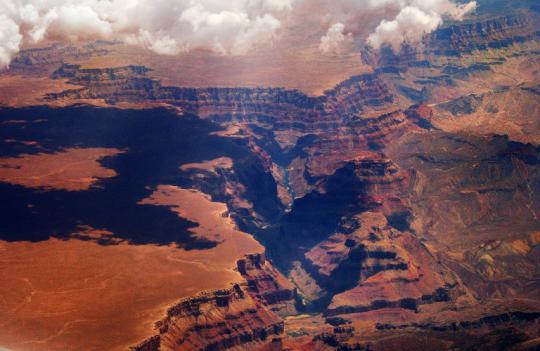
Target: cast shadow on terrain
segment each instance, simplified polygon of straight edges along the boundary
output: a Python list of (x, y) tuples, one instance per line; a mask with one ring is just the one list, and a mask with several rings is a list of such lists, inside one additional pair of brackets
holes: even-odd
[[(82, 106), (58, 109), (36, 107), (20, 109), (5, 108), (0, 111), (0, 157), (15, 157), (22, 154), (53, 153), (70, 148), (115, 148), (127, 152), (100, 160), (103, 166), (114, 170), (118, 176), (108, 179), (102, 179), (87, 191), (75, 191), (32, 189), (0, 182), (0, 239), (10, 241), (43, 241), (50, 237), (67, 238), (81, 226), (110, 231), (115, 237), (136, 244), (164, 244), (175, 243), (187, 249), (206, 249), (216, 246), (215, 242), (193, 236), (189, 231), (198, 224), (181, 218), (166, 207), (136, 204), (141, 200), (149, 196), (158, 185), (163, 184), (190, 187), (189, 181), (179, 170), (180, 165), (226, 156), (236, 160), (250, 156), (246, 146), (239, 141), (209, 134), (220, 129), (215, 125), (191, 115), (179, 116), (167, 109), (125, 110)], [(9, 142), (5, 140), (36, 141), (36, 145)], [(102, 240), (101, 244), (108, 244), (107, 240)]]

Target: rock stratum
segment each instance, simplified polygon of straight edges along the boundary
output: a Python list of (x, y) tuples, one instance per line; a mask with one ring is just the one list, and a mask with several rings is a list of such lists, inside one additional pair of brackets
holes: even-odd
[(193, 297), (187, 298), (169, 309), (165, 318), (155, 324), (160, 333), (137, 346), (133, 350), (144, 351), (167, 350), (208, 350), (243, 349), (258, 349), (277, 350), (281, 349), (284, 330), (283, 316), (296, 313), (294, 305), (295, 299), (295, 290), (291, 283), (266, 261), (264, 255), (254, 254), (237, 261), (237, 269), (245, 280), (240, 284), (236, 284), (230, 288), (203, 292)]
[[(177, 167), (185, 184), (227, 205), (227, 214), (243, 232), (251, 233), (265, 248), (267, 254), (255, 253), (239, 259), (235, 268), (242, 279), (222, 289), (201, 292), (177, 302), (155, 326), (153, 335), (132, 349), (139, 350), (515, 350), (536, 350), (540, 344), (540, 128), (539, 119), (540, 49), (538, 42), (538, 13), (518, 11), (498, 15), (473, 17), (463, 22), (447, 24), (430, 35), (417, 47), (404, 46), (398, 55), (385, 47), (381, 51), (365, 50), (362, 56), (373, 72), (352, 77), (317, 97), (294, 90), (275, 88), (190, 88), (163, 85), (146, 67), (137, 65), (103, 68), (86, 68), (81, 64), (59, 62), (43, 51), (21, 53), (17, 67), (44, 60), (51, 65), (50, 78), (73, 86), (69, 89), (44, 95), (42, 102), (60, 106), (76, 102), (122, 107), (125, 103), (167, 107), (183, 118), (193, 115), (216, 128), (208, 135), (229, 140), (242, 149), (242, 158), (219, 154), (202, 162), (185, 162)], [(89, 48), (79, 55), (99, 55)]]

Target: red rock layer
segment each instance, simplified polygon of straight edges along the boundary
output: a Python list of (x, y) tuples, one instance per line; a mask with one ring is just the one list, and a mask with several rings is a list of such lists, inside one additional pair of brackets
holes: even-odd
[(418, 305), (440, 301), (447, 301), (451, 299), (451, 290), (456, 284), (452, 276), (439, 265), (426, 247), (409, 232), (402, 232), (390, 227), (383, 215), (376, 213), (367, 212), (357, 217), (360, 228), (349, 234), (338, 233), (316, 246), (306, 254), (306, 258), (317, 268), (320, 275), (330, 279), (346, 267), (347, 262), (360, 265), (356, 285), (350, 289), (334, 296), (326, 314), (331, 315), (354, 313), (376, 309), (392, 307), (416, 310)]
[(281, 349), (281, 339), (285, 328), (281, 315), (296, 313), (294, 307), (295, 291), (291, 284), (259, 254), (248, 255), (237, 263), (239, 272), (247, 280), (241, 285), (236, 284), (230, 288), (204, 292), (183, 300), (169, 309), (165, 318), (156, 323), (157, 335), (148, 339), (133, 349), (139, 351), (171, 350), (194, 351), (226, 350), (237, 347), (276, 350)]
[(502, 48), (536, 38), (537, 36), (533, 15), (517, 12), (471, 21), (456, 22), (447, 24), (423, 38), (423, 44), (420, 48), (405, 44), (397, 55), (390, 47), (385, 47), (381, 51), (365, 48), (362, 52), (362, 58), (364, 62), (375, 67), (398, 67), (402, 69), (414, 66), (421, 62), (425, 64), (435, 59), (439, 56), (459, 56), (477, 50), (484, 50)]
[(247, 292), (256, 299), (260, 301), (271, 310), (281, 316), (296, 314), (296, 310), (294, 305), (296, 296), (296, 291), (291, 282), (287, 279), (269, 263), (265, 259), (264, 255), (259, 254), (247, 255), (246, 258), (238, 261), (238, 270), (246, 281), (247, 285)]

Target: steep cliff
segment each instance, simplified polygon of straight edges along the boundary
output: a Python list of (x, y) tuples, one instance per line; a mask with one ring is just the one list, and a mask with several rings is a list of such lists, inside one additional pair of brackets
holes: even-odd
[(534, 25), (534, 19), (529, 15), (525, 13), (511, 13), (505, 15), (479, 20), (471, 20), (459, 23), (451, 24), (437, 30), (429, 37), (427, 47), (436, 55), (442, 55), (455, 56), (470, 52), (474, 50), (486, 50), (492, 48), (499, 48), (537, 38), (537, 30)]
[(238, 270), (246, 282), (240, 285), (236, 284), (230, 288), (203, 292), (181, 301), (169, 309), (165, 318), (156, 323), (157, 335), (146, 340), (132, 349), (139, 351), (168, 350), (221, 350), (234, 349), (281, 350), (284, 327), (283, 319), (279, 316), (296, 313), (294, 307), (295, 291), (289, 282), (259, 254), (254, 254), (238, 261)]
[(57, 67), (68, 60), (78, 60), (107, 54), (107, 50), (102, 47), (99, 41), (95, 43), (82, 45), (77, 47), (73, 45), (56, 43), (49, 46), (36, 48), (23, 49), (15, 56), (10, 64), (9, 72), (23, 74), (50, 74)]
[(538, 35), (535, 23), (538, 19), (538, 15), (534, 13), (528, 13), (520, 11), (511, 11), (507, 14), (492, 16), (484, 18), (475, 17), (465, 21), (447, 23), (432, 33), (424, 37), (421, 45), (415, 46), (405, 43), (398, 54), (389, 47), (385, 47), (379, 51), (369, 48), (363, 48), (362, 57), (365, 62), (376, 67), (383, 67), (388, 71), (390, 67), (402, 69), (409, 67), (421, 66), (428, 67), (440, 57), (453, 57), (464, 56), (476, 50), (481, 51), (492, 49), (498, 49), (537, 39)]
[(431, 245), (441, 251), (445, 251), (448, 263), (481, 298), (513, 295), (534, 296), (537, 292), (535, 253), (534, 233), (540, 229), (539, 214), (539, 150), (532, 145), (513, 142), (502, 136), (476, 137), (464, 134), (450, 134), (436, 132), (421, 137), (417, 135), (406, 136), (399, 148), (391, 148), (388, 153), (401, 167), (413, 169), (411, 201), (415, 217), (412, 227), (429, 238)]
[(313, 248), (305, 255), (311, 264), (318, 269), (318, 275), (325, 277), (327, 287), (338, 277), (348, 278), (350, 282), (344, 291), (334, 296), (326, 312), (327, 315), (339, 315), (393, 307), (417, 310), (418, 305), (451, 300), (456, 282), (446, 270), (437, 264), (436, 260), (427, 248), (409, 232), (402, 232), (390, 227), (382, 214), (368, 212), (357, 216), (360, 228), (349, 234), (338, 233)]

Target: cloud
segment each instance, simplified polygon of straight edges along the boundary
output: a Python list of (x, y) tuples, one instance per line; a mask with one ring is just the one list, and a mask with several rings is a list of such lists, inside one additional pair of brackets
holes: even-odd
[(345, 26), (343, 23), (335, 23), (330, 27), (325, 35), (321, 39), (319, 48), (322, 52), (327, 54), (331, 53), (334, 54), (338, 54), (342, 52), (343, 48), (346, 44), (350, 43), (352, 38), (352, 33), (344, 34)]
[(449, 0), (414, 0), (410, 1), (400, 0), (370, 0), (370, 6), (375, 7), (395, 6), (401, 9), (393, 20), (389, 20), (383, 19), (376, 28), (374, 32), (367, 38), (367, 43), (375, 48), (379, 48), (385, 44), (390, 45), (395, 52), (399, 51), (403, 42), (415, 43), (420, 41), (424, 35), (432, 32), (440, 26), (443, 22), (443, 17), (446, 16), (456, 20), (462, 20), (465, 15), (476, 8), (476, 2), (474, 1), (464, 4), (457, 4)]
[(8, 65), (10, 61), (12, 56), (18, 52), (22, 41), (22, 36), (19, 32), (19, 26), (11, 19), (4, 14), (0, 14), (0, 67)]
[(90, 39), (118, 39), (153, 50), (158, 53), (174, 55), (184, 51), (201, 48), (208, 49), (224, 54), (241, 54), (246, 52), (254, 45), (261, 42), (267, 42), (275, 37), (282, 24), (278, 17), (290, 12), (293, 8), (296, 0), (100, 0), (0, 0), (0, 49), (1, 65), (6, 66), (23, 43), (37, 43), (45, 39), (76, 41)]
[(409, 42), (419, 42), (425, 34), (434, 31), (443, 21), (440, 14), (433, 12), (427, 13), (413, 6), (407, 6), (401, 10), (394, 20), (390, 21), (384, 20), (378, 25), (374, 33), (368, 37), (368, 43), (373, 47), (378, 48), (385, 44), (391, 45), (395, 52), (399, 51), (402, 43), (406, 41)]
[[(439, 26), (446, 17), (460, 19), (476, 7), (475, 1), (464, 4), (458, 4), (451, 0), (191, 0), (0, 0), (0, 67), (7, 65), (22, 46), (46, 40), (75, 41), (91, 39), (117, 39), (152, 50), (160, 54), (173, 55), (196, 49), (207, 49), (225, 55), (243, 55), (258, 45), (268, 46), (283, 34), (305, 35), (308, 41), (315, 32), (320, 41), (319, 48), (323, 53), (336, 54), (347, 50), (352, 42), (367, 39), (368, 44), (377, 47), (388, 44), (398, 49), (403, 41), (416, 41)], [(297, 28), (303, 28), (304, 32), (297, 33)]]
[(263, 3), (263, 7), (268, 10), (284, 11), (285, 10), (292, 10), (295, 0), (265, 0), (267, 1), (262, 1)]
[[(204, 47), (208, 45), (215, 51), (225, 54), (229, 53), (236, 54), (240, 54), (244, 53), (254, 44), (258, 41), (264, 41), (270, 39), (277, 29), (281, 27), (281, 22), (271, 14), (267, 13), (250, 17), (249, 13), (240, 11), (222, 9), (224, 10), (213, 11), (199, 3), (195, 3), (183, 11), (179, 18), (180, 25), (187, 24), (193, 33), (188, 37), (181, 38), (181, 46), (186, 50), (192, 47)], [(272, 0), (264, 3), (271, 8), (280, 9), (285, 9), (283, 1)]]
[[(327, 23), (340, 23), (344, 25), (342, 32), (353, 33), (355, 38), (362, 37), (371, 46), (378, 48), (387, 44), (392, 46), (396, 51), (400, 50), (402, 43), (406, 41), (412, 43), (420, 41), (425, 34), (430, 33), (440, 26), (448, 18), (459, 20), (463, 19), (465, 15), (476, 8), (476, 2), (472, 1), (464, 4), (457, 3), (452, 0), (336, 0), (331, 2), (320, 0), (319, 5), (325, 7)], [(321, 36), (320, 50), (326, 51), (328, 47), (329, 35), (332, 28), (330, 27), (325, 35)], [(369, 32), (365, 33), (367, 27)]]
[(49, 36), (61, 38), (65, 37), (72, 41), (76, 41), (84, 39), (101, 38), (106, 38), (111, 36), (113, 32), (111, 23), (106, 20), (97, 12), (91, 7), (87, 5), (77, 5), (70, 4), (60, 7), (51, 9), (45, 16), (40, 28), (44, 36), (46, 32)]

